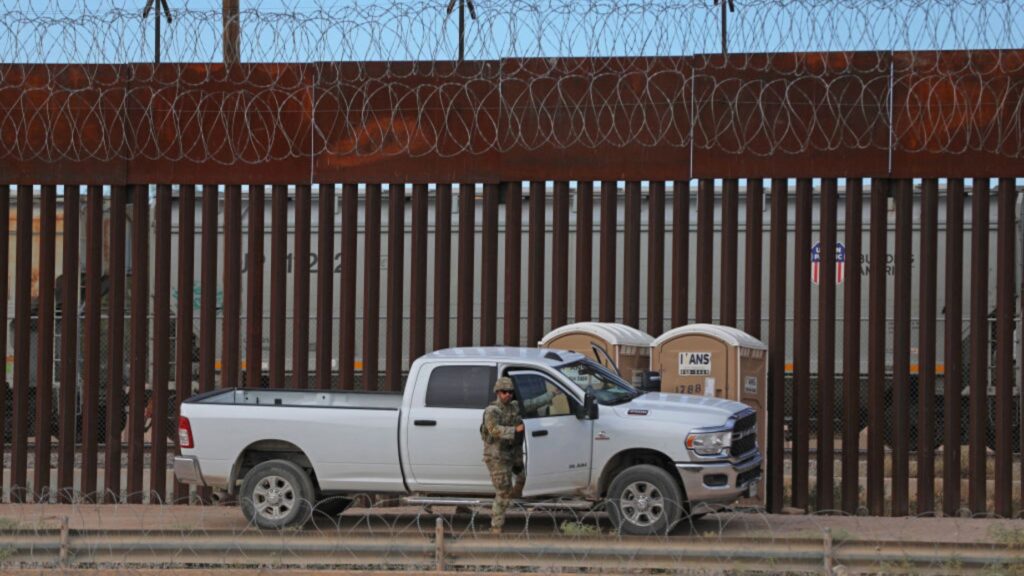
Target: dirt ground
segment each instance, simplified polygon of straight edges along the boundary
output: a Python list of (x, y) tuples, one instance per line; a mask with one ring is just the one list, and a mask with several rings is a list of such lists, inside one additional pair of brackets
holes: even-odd
[[(692, 522), (684, 521), (673, 532), (673, 537), (694, 537), (777, 539), (822, 539), (828, 528), (836, 541), (991, 543), (1024, 546), (1024, 521), (986, 518), (882, 517), (787, 514), (768, 514), (756, 511), (711, 514)], [(189, 506), (59, 504), (2, 504), (0, 508), (0, 531), (33, 531), (59, 528), (64, 517), (68, 518), (69, 528), (76, 531), (149, 532), (159, 530), (194, 532), (240, 532), (251, 530), (238, 507), (231, 505)], [(487, 511), (456, 511), (450, 507), (428, 511), (417, 507), (351, 508), (340, 517), (317, 519), (304, 529), (315, 531), (339, 531), (350, 533), (387, 530), (397, 534), (434, 531), (436, 516), (442, 516), (452, 531), (481, 529), (486, 523)], [(566, 525), (591, 525), (605, 534), (611, 528), (601, 514), (574, 515), (569, 512), (522, 511), (510, 513), (507, 533), (545, 535), (567, 531)]]

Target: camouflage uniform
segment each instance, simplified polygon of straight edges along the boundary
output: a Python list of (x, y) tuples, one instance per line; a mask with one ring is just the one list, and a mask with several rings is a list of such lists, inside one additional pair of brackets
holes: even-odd
[[(484, 461), (489, 471), (493, 485), (496, 491), (492, 509), (491, 531), (499, 531), (504, 523), (505, 512), (512, 498), (521, 496), (526, 478), (523, 454), (523, 440), (521, 435), (517, 435), (515, 428), (523, 422), (518, 401), (512, 399), (507, 403), (495, 400), (485, 408), (481, 430), (481, 435), (484, 442)], [(505, 390), (514, 391), (513, 383), (509, 377), (501, 377), (495, 384), (494, 391)], [(539, 397), (528, 401), (527, 406), (542, 405), (551, 402), (552, 394), (546, 393)]]

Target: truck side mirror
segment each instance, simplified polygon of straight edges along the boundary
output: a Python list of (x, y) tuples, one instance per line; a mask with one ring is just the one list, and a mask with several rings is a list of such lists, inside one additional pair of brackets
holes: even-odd
[(578, 419), (583, 420), (594, 420), (598, 419), (598, 405), (595, 397), (592, 392), (588, 390), (585, 395), (583, 405), (577, 414)]
[(641, 378), (640, 389), (645, 392), (657, 392), (661, 390), (661, 377), (659, 372), (651, 371), (642, 371)]

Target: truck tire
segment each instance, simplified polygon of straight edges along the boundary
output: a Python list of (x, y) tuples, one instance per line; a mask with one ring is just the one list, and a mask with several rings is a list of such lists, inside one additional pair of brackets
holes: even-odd
[(251, 523), (263, 529), (278, 529), (295, 525), (301, 525), (310, 519), (314, 494), (313, 485), (309, 475), (293, 462), (286, 460), (270, 460), (257, 465), (246, 474), (240, 495), (241, 505), (244, 516)]
[(680, 519), (684, 504), (681, 489), (673, 477), (663, 469), (653, 465), (643, 464), (630, 467), (619, 473), (611, 483), (608, 493), (607, 503), (609, 516), (616, 531), (627, 534), (642, 535), (663, 535), (668, 533)]

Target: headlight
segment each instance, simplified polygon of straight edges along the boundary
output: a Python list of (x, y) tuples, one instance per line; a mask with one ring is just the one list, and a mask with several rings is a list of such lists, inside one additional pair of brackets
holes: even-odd
[(697, 433), (690, 433), (686, 439), (686, 447), (701, 456), (727, 456), (731, 446), (731, 430), (713, 432)]

